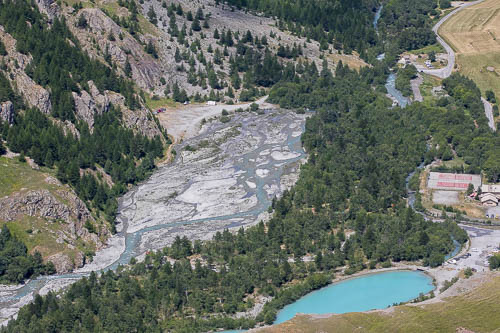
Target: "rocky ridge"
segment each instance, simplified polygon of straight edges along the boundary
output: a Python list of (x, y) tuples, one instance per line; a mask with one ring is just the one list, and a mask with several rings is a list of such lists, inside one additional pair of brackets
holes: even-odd
[(0, 25), (0, 39), (5, 45), (7, 52), (6, 56), (0, 56), (0, 62), (4, 62), (7, 68), (5, 71), (6, 77), (11, 81), (12, 85), (25, 100), (28, 106), (37, 108), (42, 112), (46, 114), (50, 114), (52, 107), (49, 92), (41, 86), (35, 83), (25, 72), (26, 67), (32, 60), (31, 56), (24, 55), (16, 51), (16, 40), (9, 34), (5, 32), (4, 28)]
[(12, 124), (14, 120), (14, 107), (11, 101), (6, 101), (8, 102), (0, 103), (0, 120), (1, 120), (10, 124)]
[(109, 236), (109, 230), (104, 227), (99, 228), (95, 233), (91, 233), (85, 226), (88, 222), (95, 226), (96, 221), (86, 206), (68, 186), (64, 186), (56, 179), (46, 174), (45, 182), (50, 185), (48, 189), (22, 189), (8, 196), (0, 198), (0, 220), (7, 222), (21, 220), (25, 216), (33, 217), (47, 222), (49, 226), (49, 237), (54, 239), (55, 243), (68, 245), (66, 250), (56, 252), (47, 250), (46, 245), (39, 245), (31, 251), (37, 250), (49, 256), (44, 256), (45, 260), (52, 261), (58, 273), (69, 272), (75, 268), (83, 266), (85, 262), (85, 254), (77, 248), (79, 242), (83, 241), (98, 250), (105, 246), (105, 241)]

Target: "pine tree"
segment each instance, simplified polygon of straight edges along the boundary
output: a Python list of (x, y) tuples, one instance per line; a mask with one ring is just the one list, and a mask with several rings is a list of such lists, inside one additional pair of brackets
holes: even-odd
[(175, 53), (174, 58), (177, 64), (178, 63), (182, 60), (182, 59), (178, 48), (177, 47)]
[(234, 98), (234, 93), (232, 88), (230, 87), (232, 86), (229, 86), (227, 91), (226, 94), (228, 97), (233, 98)]
[(204, 16), (203, 12), (201, 8), (198, 8), (195, 18), (197, 18), (199, 20), (204, 20)]
[(155, 25), (156, 25), (158, 21), (157, 20), (157, 16), (155, 11), (152, 5), (151, 5), (149, 9), (148, 14), (147, 13), (150, 22)]
[(124, 69), (125, 74), (127, 77), (131, 77), (132, 72), (132, 68), (130, 63), (128, 59), (127, 58)]
[(78, 19), (77, 23), (77, 27), (83, 29), (85, 29), (86, 28), (88, 23), (87, 22), (86, 18), (81, 14)]
[(6, 153), (6, 150), (2, 142), (1, 141), (0, 139), (0, 156)]
[(195, 17), (192, 23), (191, 28), (194, 31), (200, 31), (201, 29), (200, 23), (198, 18)]
[(176, 10), (176, 14), (180, 16), (184, 15), (183, 14), (183, 10), (181, 4), (178, 4)]
[(151, 40), (150, 40), (147, 45), (145, 49), (145, 51), (149, 54), (151, 54), (154, 58), (158, 58), (158, 55), (155, 47)]
[(222, 58), (223, 60), (221, 52), (219, 48), (218, 47), (215, 51), (214, 58), (214, 63), (219, 65), (222, 64)]
[(234, 42), (232, 37), (232, 33), (230, 29), (226, 32), (226, 34), (225, 41), (224, 41), (226, 45), (230, 47), (234, 45)]
[(7, 52), (4, 44), (0, 39), (0, 56), (4, 56), (7, 55)]
[(69, 166), (67, 170), (67, 178), (71, 185), (76, 186), (78, 183), (80, 179), (80, 170), (76, 161), (72, 161), (69, 165)]

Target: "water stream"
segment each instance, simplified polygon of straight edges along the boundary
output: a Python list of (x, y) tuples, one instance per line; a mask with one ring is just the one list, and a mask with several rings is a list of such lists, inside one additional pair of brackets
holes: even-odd
[[(174, 237), (186, 235), (191, 239), (208, 239), (219, 230), (255, 224), (264, 217), (273, 197), (292, 185), (297, 178), (299, 165), (306, 156), (299, 139), (305, 127), (306, 116), (283, 110), (266, 110), (264, 114), (250, 113), (235, 114), (229, 123), (214, 122), (206, 124), (201, 135), (188, 140), (176, 147), (177, 157), (171, 164), (158, 168), (150, 179), (134, 188), (119, 200), (117, 223), (118, 233), (108, 241), (112, 246), (97, 253), (94, 262), (73, 273), (39, 277), (29, 281), (19, 289), (1, 291), (0, 296), (0, 319), (14, 315), (20, 307), (30, 301), (35, 293), (45, 293), (49, 288), (59, 289), (87, 275), (92, 271), (106, 271), (128, 263), (132, 257), (138, 257), (151, 250), (159, 249), (172, 243)], [(192, 152), (185, 149), (188, 145), (199, 148)]]
[(403, 96), (403, 94), (397, 89), (395, 84), (396, 78), (396, 74), (392, 73), (388, 76), (385, 87), (386, 87), (388, 94), (392, 96), (397, 102), (399, 106), (403, 108), (407, 106), (409, 102), (408, 98)]
[(373, 19), (373, 24), (374, 28), (377, 32), (378, 34), (378, 22), (381, 16), (381, 14), (383, 9), (383, 5), (381, 5), (377, 10), (375, 14), (374, 21)]

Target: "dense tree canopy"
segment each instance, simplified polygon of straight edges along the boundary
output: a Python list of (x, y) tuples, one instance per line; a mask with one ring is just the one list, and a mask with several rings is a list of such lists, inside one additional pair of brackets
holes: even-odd
[[(303, 166), (298, 184), (280, 199), (273, 201), (274, 215), (270, 221), (233, 234), (227, 231), (217, 233), (212, 241), (191, 243), (187, 238), (177, 237), (172, 246), (146, 256), (145, 262), (137, 263), (133, 259), (130, 268), (105, 273), (99, 278), (93, 276), (76, 283), (59, 299), (52, 295), (37, 298), (33, 304), (22, 309), (17, 320), (10, 323), (5, 332), (53, 327), (57, 330), (117, 332), (121, 330), (195, 332), (218, 328), (252, 327), (257, 322), (272, 323), (279, 308), (305, 294), (328, 283), (337, 269), (343, 266), (347, 275), (369, 266), (404, 260), (421, 260), (424, 265), (436, 266), (442, 263), (445, 255), (453, 249), (452, 236), (461, 242), (466, 241), (466, 235), (454, 222), (432, 223), (405, 206), (405, 176), (425, 158), (428, 138), (418, 114), (410, 109), (389, 109), (390, 103), (380, 91), (372, 89), (379, 69), (366, 69), (359, 74), (341, 65), (337, 69), (337, 77), (333, 77), (326, 67), (319, 71), (313, 64), (301, 63), (284, 69), (278, 84), (271, 91), (270, 98), (275, 102), (287, 102), (295, 107), (314, 107), (318, 110), (307, 122), (303, 142), (310, 156), (307, 164)], [(232, 314), (252, 308), (255, 295), (274, 296), (255, 319), (233, 319)], [(303, 256), (313, 256), (314, 262), (303, 262)]]
[(39, 252), (35, 252), (33, 256), (29, 254), (25, 245), (14, 237), (6, 225), (4, 225), (0, 232), (0, 283), (21, 283), (25, 280), (43, 274), (51, 274), (55, 272), (54, 265), (50, 262), (46, 264), (43, 264), (41, 256)]

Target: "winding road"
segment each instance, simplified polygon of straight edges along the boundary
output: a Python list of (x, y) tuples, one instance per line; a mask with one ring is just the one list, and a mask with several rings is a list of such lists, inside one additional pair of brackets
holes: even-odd
[(438, 77), (444, 79), (450, 76), (454, 68), (455, 64), (456, 56), (454, 51), (450, 45), (440, 36), (438, 32), (443, 23), (451, 17), (466, 8), (482, 2), (485, 0), (479, 0), (473, 2), (461, 4), (459, 7), (448, 14), (438, 21), (432, 30), (436, 34), (437, 40), (444, 48), (448, 55), (448, 63), (446, 67), (438, 69), (426, 69), (421, 72)]
[[(449, 44), (440, 36), (438, 32), (443, 23), (447, 21), (451, 17), (457, 13), (468, 7), (478, 4), (485, 0), (479, 0), (473, 2), (461, 4), (459, 7), (448, 14), (438, 21), (432, 30), (436, 35), (437, 41), (443, 46), (446, 51), (448, 55), (448, 62), (447, 66), (439, 69), (425, 69), (420, 71), (424, 73), (435, 76), (442, 79), (448, 78), (452, 73), (455, 66), (456, 58), (455, 52)], [(494, 131), (496, 131), (496, 127), (493, 115), (492, 109), (492, 105), (488, 101), (481, 97), (485, 110), (485, 114), (488, 119), (488, 124), (490, 128)]]

